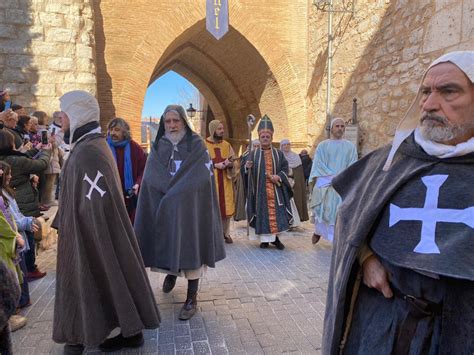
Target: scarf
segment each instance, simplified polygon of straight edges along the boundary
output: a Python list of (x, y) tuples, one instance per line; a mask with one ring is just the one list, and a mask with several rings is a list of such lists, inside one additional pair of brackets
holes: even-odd
[(416, 127), (414, 135), (416, 143), (420, 145), (427, 154), (441, 158), (448, 158), (462, 156), (474, 152), (474, 136), (465, 142), (460, 143), (455, 146), (447, 145), (435, 142), (425, 139), (419, 130), (420, 129)]
[(125, 140), (118, 142), (114, 142), (109, 135), (107, 138), (107, 142), (111, 150), (116, 161), (117, 161), (116, 148), (124, 148), (124, 179), (125, 179), (124, 183), (125, 191), (129, 191), (134, 185), (133, 172), (131, 157), (130, 140)]
[(290, 168), (295, 168), (303, 164), (302, 163), (300, 156), (296, 153), (292, 151), (289, 152), (283, 152), (283, 153), (285, 157), (288, 162)]

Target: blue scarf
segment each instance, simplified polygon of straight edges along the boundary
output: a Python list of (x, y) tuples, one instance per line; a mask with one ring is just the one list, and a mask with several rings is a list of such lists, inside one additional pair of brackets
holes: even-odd
[(132, 167), (131, 154), (130, 141), (126, 140), (118, 142), (113, 141), (109, 135), (107, 138), (107, 142), (109, 145), (116, 161), (117, 161), (116, 151), (115, 147), (120, 147), (125, 148), (124, 155), (124, 175), (125, 183), (124, 181), (125, 189), (125, 193), (134, 186), (133, 174)]

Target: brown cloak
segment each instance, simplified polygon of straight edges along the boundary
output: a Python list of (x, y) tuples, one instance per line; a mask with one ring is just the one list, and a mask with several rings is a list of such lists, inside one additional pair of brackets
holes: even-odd
[(64, 166), (61, 177), (60, 202), (59, 211), (54, 223), (59, 232), (57, 267), (57, 278), (53, 332), (53, 340), (59, 343), (78, 343), (90, 346), (98, 345), (107, 337), (114, 328), (120, 327), (122, 333), (125, 337), (134, 335), (146, 328), (157, 328), (160, 321), (159, 315), (135, 236), (124, 204), (120, 180), (116, 164), (104, 138), (99, 134), (90, 134), (76, 144)]
[(305, 182), (303, 166), (300, 165), (293, 169), (293, 178), (295, 183), (293, 187), (293, 195), (300, 219), (303, 222), (309, 220), (308, 209), (308, 200), (306, 190), (306, 182)]

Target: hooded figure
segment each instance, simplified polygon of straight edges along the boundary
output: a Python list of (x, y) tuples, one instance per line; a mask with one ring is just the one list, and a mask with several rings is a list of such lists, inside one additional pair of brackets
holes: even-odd
[(146, 164), (139, 197), (135, 222), (134, 226), (146, 266), (153, 270), (167, 274), (163, 284), (163, 292), (168, 293), (174, 288), (178, 275), (188, 279), (188, 289), (187, 298), (178, 317), (183, 320), (191, 319), (197, 308), (197, 294), (199, 281), (207, 267), (215, 267), (216, 262), (225, 258), (223, 234), (212, 164), (207, 150), (202, 138), (192, 131), (183, 108), (178, 105), (169, 105), (161, 118), (157, 135)]
[(471, 186), (474, 176), (474, 51), (448, 53), (433, 62), (423, 77), (418, 96), (397, 130), (393, 144), (374, 151), (352, 165), (332, 180), (332, 185), (342, 198), (336, 225), (332, 262), (329, 279), (322, 348), (324, 354), (470, 354), (474, 353), (474, 217), (474, 191)]
[[(91, 94), (81, 91), (73, 91), (61, 96), (62, 128), (70, 131), (72, 151), (62, 170), (58, 213), (53, 223), (59, 234), (57, 264), (57, 276), (53, 333), (53, 340), (59, 343), (66, 343), (66, 350), (80, 350), (87, 346), (100, 345), (102, 351), (116, 351), (126, 347), (137, 347), (143, 344), (142, 330), (157, 328), (159, 324), (159, 314), (123, 199), (121, 184), (115, 161), (105, 139), (100, 132), (98, 103)], [(116, 337), (105, 340), (114, 328), (120, 328), (121, 333)]]
[(206, 140), (206, 145), (213, 163), (217, 192), (223, 227), (224, 239), (226, 243), (232, 243), (233, 241), (230, 235), (230, 222), (231, 218), (235, 213), (234, 190), (233, 183), (233, 171), (235, 154), (231, 144), (223, 139), (224, 135), (224, 124), (217, 120), (214, 120), (209, 123), (209, 129), (210, 135)]
[[(293, 196), (292, 205), (295, 204), (297, 211), (298, 217), (301, 222), (307, 221), (309, 218), (308, 214), (307, 199), (306, 184), (303, 167), (302, 160), (298, 154), (291, 150), (291, 142), (287, 139), (285, 139), (280, 142), (280, 147), (289, 165), (289, 176), (294, 180), (293, 189)], [(296, 218), (296, 214), (294, 214), (295, 220)]]

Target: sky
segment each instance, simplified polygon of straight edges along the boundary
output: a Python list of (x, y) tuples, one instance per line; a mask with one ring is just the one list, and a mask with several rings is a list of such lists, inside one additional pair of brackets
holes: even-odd
[(142, 119), (146, 119), (150, 117), (159, 118), (168, 104), (182, 104), (186, 110), (189, 106), (189, 103), (192, 102), (194, 107), (198, 107), (198, 90), (186, 79), (175, 72), (169, 71), (151, 84), (148, 88), (145, 97), (142, 113)]

